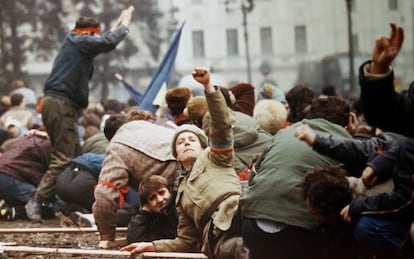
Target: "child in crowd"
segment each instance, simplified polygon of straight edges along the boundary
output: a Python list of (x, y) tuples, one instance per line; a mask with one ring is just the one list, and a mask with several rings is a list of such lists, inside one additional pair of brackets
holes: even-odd
[(139, 242), (149, 242), (158, 239), (172, 239), (176, 237), (177, 231), (178, 217), (174, 205), (175, 195), (170, 192), (167, 180), (163, 177), (158, 175), (151, 175), (141, 182), (138, 189), (141, 205), (141, 207), (137, 214), (131, 219), (128, 226), (127, 238), (128, 243)]

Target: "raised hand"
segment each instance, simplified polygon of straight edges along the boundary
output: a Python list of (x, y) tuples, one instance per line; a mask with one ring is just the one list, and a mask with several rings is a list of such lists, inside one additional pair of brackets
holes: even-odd
[(377, 39), (373, 50), (372, 57), (372, 63), (369, 72), (376, 74), (382, 74), (388, 72), (389, 67), (401, 49), (404, 38), (404, 33), (403, 28), (399, 26), (395, 23), (390, 23), (391, 33), (390, 37), (383, 36)]
[(215, 90), (214, 86), (211, 84), (210, 79), (210, 73), (208, 69), (203, 67), (197, 67), (193, 69), (192, 75), (194, 79), (198, 82), (203, 85), (206, 92), (214, 92)]
[(132, 18), (132, 14), (134, 10), (134, 8), (135, 7), (131, 6), (127, 9), (123, 9), (120, 15), (117, 20), (117, 21), (111, 29), (111, 31), (113, 31), (117, 29), (119, 27), (123, 25), (128, 27), (130, 23)]
[(129, 6), (129, 8), (125, 10), (123, 16), (121, 24), (127, 26), (129, 26), (130, 23), (132, 18), (132, 14), (134, 10), (134, 7), (133, 6)]

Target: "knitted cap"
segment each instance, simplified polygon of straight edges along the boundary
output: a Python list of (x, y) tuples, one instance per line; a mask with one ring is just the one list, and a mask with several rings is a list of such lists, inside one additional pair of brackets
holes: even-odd
[(269, 83), (266, 83), (260, 90), (258, 97), (258, 100), (267, 99), (272, 99), (281, 102), (286, 102), (285, 95), (282, 90), (275, 86)]
[(195, 134), (199, 139), (200, 143), (203, 148), (206, 148), (208, 145), (208, 139), (203, 130), (202, 130), (196, 126), (189, 124), (184, 124), (179, 126), (178, 126), (175, 131), (172, 141), (172, 153), (174, 157), (177, 157), (176, 148), (176, 141), (179, 135), (184, 132), (191, 132)]

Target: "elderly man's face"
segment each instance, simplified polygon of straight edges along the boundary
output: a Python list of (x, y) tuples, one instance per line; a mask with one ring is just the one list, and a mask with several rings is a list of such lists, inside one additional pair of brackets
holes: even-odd
[(192, 164), (199, 156), (203, 150), (199, 139), (198, 136), (191, 132), (183, 132), (177, 137), (176, 142), (176, 146), (177, 160), (183, 164)]

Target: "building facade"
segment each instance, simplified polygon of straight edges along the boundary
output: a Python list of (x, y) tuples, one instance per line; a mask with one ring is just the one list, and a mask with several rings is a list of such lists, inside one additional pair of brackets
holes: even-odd
[[(184, 75), (189, 74), (194, 66), (207, 66), (212, 68), (227, 85), (237, 82), (249, 81), (258, 88), (266, 81), (273, 82), (285, 91), (291, 88), (298, 80), (298, 68), (301, 62), (320, 59), (325, 56), (349, 52), (349, 38), (346, 0), (175, 0), (169, 2), (165, 1), (164, 6), (175, 5), (178, 9), (176, 16), (177, 20), (186, 22), (176, 62), (176, 70)], [(376, 38), (390, 33), (389, 21), (395, 21), (405, 29), (405, 42), (401, 53), (395, 62), (396, 75), (405, 86), (413, 80), (414, 64), (414, 40), (413, 36), (414, 24), (414, 0), (353, 0), (351, 3), (352, 39), (355, 56), (360, 53), (366, 56), (371, 52)], [(358, 69), (361, 61), (355, 57), (354, 68)], [(247, 8), (253, 3), (251, 10)], [(350, 69), (345, 67), (344, 72)], [(247, 41), (244, 34), (247, 33)]]
[[(160, 10), (164, 15), (161, 22), (163, 30), (160, 34), (165, 40), (174, 32), (174, 28), (185, 22), (170, 87), (180, 86), (201, 87), (191, 78), (191, 71), (196, 66), (206, 66), (212, 69), (214, 83), (226, 86), (239, 82), (250, 82), (258, 89), (266, 82), (271, 82), (286, 91), (297, 83), (308, 83), (314, 80), (321, 88), (325, 82), (317, 81), (323, 77), (312, 69), (315, 63), (328, 56), (342, 55), (337, 64), (341, 68), (340, 72), (328, 70), (327, 75), (339, 73), (341, 77), (331, 77), (333, 84), (340, 84), (349, 77), (349, 37), (347, 13), (347, 0), (158, 0)], [(397, 84), (406, 89), (414, 78), (414, 0), (349, 0), (351, 4), (352, 38), (354, 54), (354, 70), (357, 70), (362, 61), (370, 56), (376, 38), (390, 33), (389, 22), (394, 21), (403, 26), (405, 33), (405, 41), (401, 53), (394, 63)], [(155, 70), (158, 64), (151, 57), (143, 42), (139, 24), (133, 24), (131, 29), (134, 33), (128, 36), (139, 42), (140, 53), (132, 58), (120, 69), (127, 71), (124, 75), (126, 80), (136, 86), (143, 92), (151, 79), (149, 70)], [(40, 95), (44, 80), (50, 71), (51, 63), (29, 62), (25, 68), (32, 73), (33, 83)], [(129, 96), (119, 83), (111, 86), (110, 97), (126, 100)], [(168, 49), (168, 42), (162, 44), (162, 54)], [(300, 77), (301, 68), (305, 68), (306, 76)], [(98, 101), (95, 95), (91, 92), (91, 101)], [(72, 5), (73, 13), (76, 8)]]

